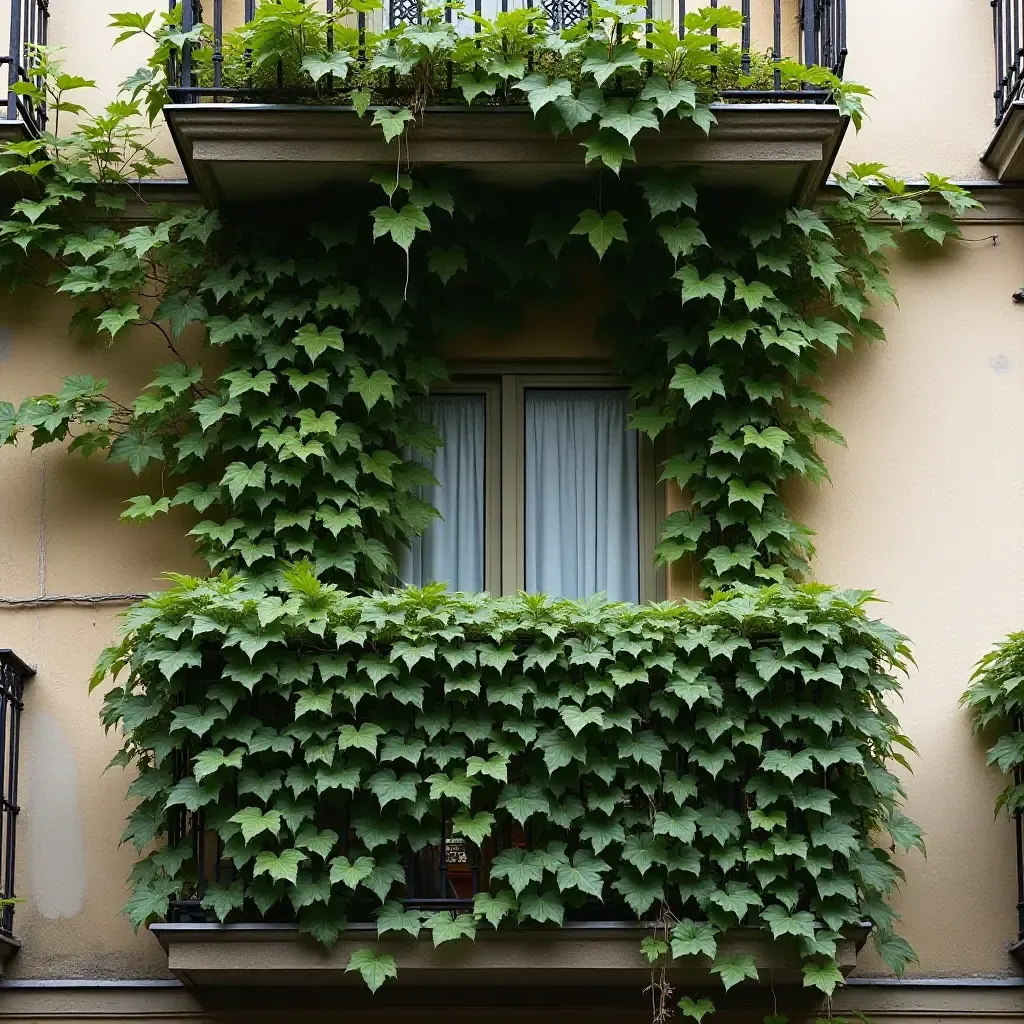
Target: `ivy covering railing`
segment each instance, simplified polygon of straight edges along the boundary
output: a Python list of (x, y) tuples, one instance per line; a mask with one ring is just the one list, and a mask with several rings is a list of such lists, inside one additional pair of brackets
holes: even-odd
[(982, 658), (975, 667), (970, 686), (960, 701), (970, 708), (976, 729), (987, 734), (995, 741), (988, 749), (987, 763), (995, 766), (1007, 776), (1007, 784), (996, 801), (996, 813), (1005, 810), (1013, 820), (1016, 855), (1016, 905), (1018, 924), (1018, 940), (1024, 943), (1024, 633), (1018, 632), (1009, 635)]
[[(752, 957), (716, 957), (718, 936), (743, 923), (797, 938), (807, 983), (829, 991), (842, 979), (834, 959), (842, 928), (870, 920), (881, 955), (900, 969), (912, 951), (894, 932), (886, 896), (903, 874), (875, 837), (905, 848), (922, 845), (919, 829), (897, 809), (903, 788), (886, 765), (910, 745), (885, 702), (909, 653), (903, 636), (864, 614), (869, 595), (816, 586), (740, 588), (707, 602), (648, 606), (446, 594), (440, 585), (357, 598), (323, 585), (304, 562), (272, 581), (225, 575), (205, 580), (185, 578), (128, 612), (124, 640), (104, 655), (93, 682), (124, 675), (105, 696), (104, 721), (126, 735), (117, 763), (139, 769), (125, 839), (142, 852), (174, 829), (170, 841), (138, 861), (127, 911), (136, 925), (166, 916), (173, 905), (192, 900), (223, 921), (293, 920), (322, 943), (335, 943), (349, 920), (376, 918), (379, 932), (430, 930), (435, 944), (512, 920), (557, 925), (574, 914), (655, 922), (644, 952), (652, 959), (703, 953), (727, 985), (757, 974)], [(409, 865), (449, 839), (469, 848), (485, 882), (470, 904), (440, 909), (409, 902)], [(361, 964), (371, 982), (394, 971), (388, 957), (365, 950)], [(214, 859), (223, 873), (199, 892), (200, 863)]]

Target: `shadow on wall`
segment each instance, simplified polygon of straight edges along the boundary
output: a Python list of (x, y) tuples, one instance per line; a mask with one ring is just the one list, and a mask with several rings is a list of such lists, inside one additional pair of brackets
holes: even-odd
[(47, 713), (33, 713), (27, 710), (22, 725), (22, 761), (20, 775), (21, 834), (19, 838), (20, 876), (28, 882), (26, 895), (35, 912), (47, 919), (73, 918), (83, 910), (86, 882), (84, 846), (78, 803), (77, 766), (71, 743), (56, 718)]

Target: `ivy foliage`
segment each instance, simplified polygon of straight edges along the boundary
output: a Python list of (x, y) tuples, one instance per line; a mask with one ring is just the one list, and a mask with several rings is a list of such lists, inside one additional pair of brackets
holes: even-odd
[[(834, 959), (843, 928), (870, 920), (881, 956), (898, 971), (912, 953), (891, 928), (896, 916), (885, 901), (903, 873), (873, 837), (881, 832), (893, 848), (922, 847), (919, 829), (898, 810), (903, 787), (886, 766), (912, 748), (886, 705), (909, 653), (904, 637), (864, 613), (870, 594), (812, 586), (737, 587), (709, 601), (634, 606), (522, 596), (505, 598), (446, 593), (442, 585), (355, 597), (319, 581), (306, 561), (270, 580), (226, 573), (205, 580), (185, 577), (127, 612), (123, 641), (104, 653), (92, 682), (116, 679), (104, 697), (103, 724), (123, 730), (125, 743), (115, 762), (138, 770), (129, 794), (138, 799), (123, 837), (142, 852), (167, 833), (168, 812), (186, 808), (221, 840), (229, 876), (207, 888), (201, 903), (223, 921), (297, 918), (301, 929), (327, 944), (334, 942), (350, 920), (376, 919), (379, 933), (429, 931), (436, 945), (512, 921), (559, 925), (578, 913), (662, 923), (669, 940), (652, 958), (705, 955), (726, 986), (758, 973), (751, 957), (718, 957), (719, 938), (741, 924), (795, 939), (804, 959), (805, 983), (829, 993), (841, 979)], [(451, 839), (459, 836), (480, 862), (485, 888), (465, 914), (422, 912), (402, 905), (411, 858), (442, 839), (442, 813)], [(165, 915), (171, 899), (197, 899), (194, 848), (188, 838), (149, 853), (135, 866), (127, 912), (136, 925)], [(367, 951), (356, 965), (378, 980), (395, 969), (391, 958)]]
[[(891, 299), (885, 253), (900, 233), (940, 241), (959, 232), (951, 217), (922, 204), (933, 197), (956, 213), (975, 203), (956, 186), (935, 175), (913, 192), (877, 165), (860, 165), (839, 179), (844, 194), (815, 212), (701, 198), (686, 170), (659, 171), (579, 185), (499, 193), (451, 173), (433, 178), (385, 172), (330, 219), (318, 207), (243, 215), (223, 225), (215, 211), (182, 210), (134, 227), (118, 221), (118, 175), (49, 138), (8, 147), (23, 160), (9, 169), (38, 181), (44, 197), (20, 202), (0, 228), (0, 257), (13, 281), (38, 267), (25, 254), (44, 257), (53, 287), (81, 301), (76, 323), (116, 339), (131, 325), (154, 325), (173, 356), (130, 408), (107, 396), (105, 381), (71, 377), (58, 393), (0, 405), (0, 444), (30, 430), (35, 445), (71, 437), (72, 447), (127, 463), (137, 473), (162, 463), (161, 492), (135, 498), (123, 517), (141, 523), (180, 504), (202, 515), (193, 532), (210, 566), (273, 572), (278, 560), (307, 556), (342, 587), (381, 586), (394, 576), (396, 552), (437, 514), (416, 493), (432, 479), (422, 465), (440, 439), (416, 418), (414, 398), (446, 375), (434, 353), (441, 339), (518, 323), (525, 303), (587, 301), (580, 275), (605, 280), (601, 329), (617, 342), (636, 406), (630, 424), (662, 447), (663, 477), (690, 495), (693, 506), (666, 519), (656, 557), (666, 563), (696, 557), (704, 587), (781, 579), (807, 570), (811, 531), (788, 517), (780, 492), (788, 480), (828, 477), (817, 443), (843, 440), (823, 416), (828, 401), (812, 387), (823, 359), (860, 338), (882, 338), (882, 327), (867, 315), (872, 301)], [(185, 333), (201, 333), (220, 372), (183, 358)], [(85, 187), (68, 181), (88, 182), (91, 202), (110, 210), (108, 224), (84, 218)]]
[(1012, 633), (977, 662), (969, 687), (961, 699), (961, 704), (970, 708), (976, 731), (989, 735), (997, 734), (995, 741), (987, 752), (987, 764), (994, 765), (1008, 777), (1008, 783), (997, 799), (996, 812), (1004, 808), (1011, 815), (1017, 814), (1024, 806), (1024, 781), (1021, 776), (1024, 765), (1024, 633)]
[[(102, 658), (95, 681), (126, 671), (105, 699), (103, 721), (126, 735), (118, 763), (138, 769), (126, 839), (142, 850), (166, 833), (169, 813), (199, 815), (223, 840), (235, 874), (203, 897), (220, 919), (296, 917), (304, 930), (329, 944), (351, 918), (376, 914), (379, 930), (431, 931), (435, 943), (472, 935), (483, 920), (559, 923), (601, 897), (608, 912), (658, 922), (643, 950), (653, 964), (703, 953), (727, 987), (757, 973), (749, 960), (717, 956), (719, 935), (743, 922), (798, 939), (808, 984), (829, 993), (839, 980), (834, 947), (841, 929), (865, 917), (894, 970), (912, 957), (884, 900), (901, 875), (875, 836), (920, 846), (920, 832), (899, 812), (900, 784), (884, 765), (909, 746), (883, 702), (907, 653), (903, 639), (864, 615), (866, 596), (791, 585), (811, 557), (810, 530), (789, 518), (780, 494), (788, 481), (826, 477), (819, 441), (840, 441), (813, 380), (837, 347), (883, 336), (870, 304), (892, 298), (884, 252), (910, 235), (939, 244), (959, 233), (952, 216), (976, 203), (938, 175), (916, 191), (868, 163), (837, 179), (843, 193), (816, 211), (778, 208), (763, 198), (701, 195), (686, 170), (634, 170), (633, 137), (679, 115), (710, 129), (711, 22), (694, 22), (685, 39), (639, 33), (635, 7), (599, 6), (590, 25), (554, 35), (531, 15), (480, 27), (472, 52), (436, 12), (377, 41), (364, 64), (341, 32), (290, 1), (263, 5), (243, 40), (254, 79), (271, 67), (311, 76), (322, 94), (344, 82), (361, 117), (385, 84), (403, 96), (372, 116), (395, 149), (397, 167), (336, 201), (219, 213), (129, 206), (127, 184), (158, 165), (137, 123), (166, 102), (165, 59), (190, 46), (201, 70), (206, 29), (119, 14), (121, 34), (153, 33), (157, 53), (116, 102), (74, 130), (7, 146), (2, 167), (25, 191), (0, 226), (0, 271), (9, 285), (43, 284), (78, 301), (75, 328), (119, 344), (145, 326), (170, 355), (131, 405), (89, 375), (66, 378), (58, 392), (0, 405), (0, 444), (60, 442), (146, 473), (146, 493), (131, 500), (122, 518), (143, 523), (178, 506), (194, 513), (193, 537), (216, 577), (188, 580), (130, 611), (125, 639)], [(396, 554), (438, 514), (420, 496), (439, 437), (416, 417), (416, 399), (445, 377), (438, 343), (482, 328), (515, 325), (527, 305), (593, 305), (636, 402), (630, 424), (658, 445), (664, 476), (691, 497), (691, 508), (666, 519), (657, 558), (697, 560), (710, 603), (642, 607), (444, 594), (436, 587), (396, 591)], [(525, 97), (540, 125), (557, 133), (594, 124), (579, 155), (595, 171), (580, 182), (524, 193), (415, 169), (407, 130), (450, 72), (466, 103)], [(490, 857), (488, 889), (470, 914), (425, 916), (401, 906), (406, 856), (439, 838), (442, 799), (458, 836)], [(134, 871), (128, 913), (138, 925), (195, 893), (191, 846), (175, 842), (145, 856)], [(86, 113), (68, 94), (84, 86), (46, 52), (40, 79), (17, 87), (58, 112)], [(396, 971), (388, 956), (366, 948), (350, 964), (375, 989)], [(696, 15), (724, 28), (734, 16), (722, 8)], [(689, 999), (682, 1010), (699, 1021), (709, 1001)], [(328, 29), (336, 33), (334, 53), (316, 50)], [(792, 71), (810, 83), (821, 69)]]

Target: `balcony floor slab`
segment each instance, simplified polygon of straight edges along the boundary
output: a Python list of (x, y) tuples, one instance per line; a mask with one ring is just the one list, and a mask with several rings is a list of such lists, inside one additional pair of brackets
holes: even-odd
[[(358, 974), (345, 971), (353, 951), (370, 943), (380, 952), (392, 953), (398, 965), (398, 985), (422, 986), (443, 985), (468, 986), (523, 985), (556, 987), (646, 985), (651, 969), (640, 954), (640, 942), (652, 930), (630, 924), (594, 923), (556, 928), (480, 929), (476, 941), (451, 942), (435, 948), (429, 940), (388, 934), (377, 942), (375, 925), (352, 925), (329, 952), (299, 934), (295, 926), (267, 924), (153, 924), (150, 929), (167, 952), (169, 970), (184, 983), (197, 987), (256, 986), (349, 986), (361, 984)], [(739, 928), (727, 934), (718, 946), (726, 955), (749, 953), (772, 984), (800, 984), (800, 957), (792, 940), (774, 940), (762, 930)], [(672, 982), (694, 985), (716, 983), (706, 957), (696, 956), (677, 959), (668, 973)], [(845, 975), (852, 971), (867, 931), (855, 930), (839, 943), (839, 966)]]
[[(207, 202), (215, 205), (259, 201), (311, 193), (339, 182), (367, 180), (374, 171), (394, 167), (398, 151), (395, 144), (388, 145), (368, 114), (360, 120), (351, 107), (215, 103), (167, 105), (165, 114), (186, 171)], [(644, 131), (633, 140), (639, 167), (691, 166), (707, 186), (726, 188), (751, 188), (797, 205), (811, 201), (831, 169), (848, 122), (834, 105), (803, 103), (733, 103), (713, 106), (718, 122), (707, 136), (689, 121), (668, 120), (660, 132)], [(581, 142), (588, 132), (557, 138), (534, 127), (532, 113), (525, 107), (448, 107), (429, 108), (407, 131), (409, 157), (415, 167), (457, 166), (490, 183), (525, 186), (596, 175), (597, 164), (585, 165)]]

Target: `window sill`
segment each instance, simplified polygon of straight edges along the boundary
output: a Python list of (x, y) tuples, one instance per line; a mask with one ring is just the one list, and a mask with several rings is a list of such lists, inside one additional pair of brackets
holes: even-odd
[[(165, 115), (188, 176), (209, 203), (257, 201), (301, 194), (341, 181), (364, 181), (377, 169), (394, 166), (396, 149), (385, 144), (380, 128), (371, 125), (369, 115), (359, 120), (352, 108), (233, 103), (168, 104)], [(728, 103), (713, 105), (718, 121), (708, 136), (690, 122), (671, 120), (660, 133), (644, 132), (634, 141), (639, 168), (686, 165), (696, 168), (704, 185), (727, 188), (753, 188), (798, 205), (812, 200), (831, 168), (848, 123), (835, 105), (807, 103)], [(429, 108), (408, 133), (411, 159), (419, 168), (444, 165), (464, 168), (484, 180), (505, 185), (537, 185), (554, 180), (583, 178), (597, 166), (585, 166), (580, 141), (586, 133), (557, 138), (535, 130), (528, 107), (450, 107)]]
[[(194, 987), (249, 986), (360, 985), (359, 974), (344, 971), (354, 950), (368, 944), (395, 957), (398, 967), (397, 985), (420, 986), (443, 985), (495, 986), (512, 985), (562, 987), (644, 985), (649, 981), (650, 969), (640, 954), (640, 941), (650, 931), (635, 925), (597, 922), (550, 929), (481, 929), (475, 941), (449, 942), (435, 949), (429, 941), (390, 934), (375, 943), (375, 925), (352, 925), (332, 950), (325, 951), (300, 935), (294, 926), (267, 924), (154, 924), (149, 928), (168, 954), (168, 968), (179, 980)], [(799, 957), (791, 940), (774, 941), (762, 930), (741, 928), (729, 933), (718, 945), (724, 954), (752, 953), (765, 984), (799, 984), (802, 980)], [(673, 983), (719, 983), (708, 970), (708, 958), (697, 956), (678, 959), (668, 974)], [(839, 966), (844, 975), (851, 973), (867, 935), (867, 928), (850, 929), (839, 947)]]

